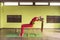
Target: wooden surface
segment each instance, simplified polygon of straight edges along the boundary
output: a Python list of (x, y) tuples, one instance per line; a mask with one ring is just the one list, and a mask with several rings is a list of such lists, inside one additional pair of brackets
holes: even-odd
[[(23, 38), (25, 37), (5, 37), (1, 35), (0, 36), (0, 40), (60, 40), (60, 29), (53, 29), (49, 28), (51, 29), (44, 29), (43, 33), (43, 37), (42, 38), (36, 37), (28, 38), (30, 37)], [(2, 33), (1, 30), (0, 33)]]

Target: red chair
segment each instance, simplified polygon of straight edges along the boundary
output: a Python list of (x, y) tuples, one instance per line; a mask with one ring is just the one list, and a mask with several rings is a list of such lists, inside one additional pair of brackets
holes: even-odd
[(34, 22), (37, 21), (38, 21), (38, 17), (34, 17), (29, 24), (22, 24), (21, 29), (21, 33), (18, 35), (22, 36), (24, 32), (24, 28), (34, 27), (33, 26)]

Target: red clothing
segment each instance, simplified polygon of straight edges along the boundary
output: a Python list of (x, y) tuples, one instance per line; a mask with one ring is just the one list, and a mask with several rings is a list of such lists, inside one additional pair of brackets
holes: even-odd
[(24, 32), (24, 28), (31, 27), (33, 27), (33, 23), (36, 21), (38, 21), (38, 19), (37, 18), (39, 17), (34, 17), (31, 21), (30, 24), (23, 24), (21, 27), (21, 31), (20, 36), (22, 36)]
[(37, 18), (39, 17), (35, 17), (31, 20), (30, 24), (32, 24), (36, 21), (38, 21)]

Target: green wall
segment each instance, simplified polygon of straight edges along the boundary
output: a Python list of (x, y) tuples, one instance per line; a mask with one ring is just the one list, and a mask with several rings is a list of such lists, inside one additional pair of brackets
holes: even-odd
[[(56, 6), (2, 6), (1, 19), (1, 24), (2, 26), (0, 27), (5, 28), (20, 28), (22, 24), (28, 24), (31, 20), (33, 17), (38, 16), (43, 16), (44, 18), (44, 28), (58, 28), (59, 27), (60, 29), (60, 23), (46, 23), (46, 19), (47, 15), (53, 15), (60, 16), (60, 7)], [(20, 23), (7, 23), (7, 15), (22, 15), (22, 22)], [(33, 29), (34, 28), (40, 28), (41, 27), (40, 24), (41, 26), (40, 22), (41, 24), (40, 20), (39, 22), (35, 22)]]
[(0, 4), (0, 29), (1, 27), (1, 2)]

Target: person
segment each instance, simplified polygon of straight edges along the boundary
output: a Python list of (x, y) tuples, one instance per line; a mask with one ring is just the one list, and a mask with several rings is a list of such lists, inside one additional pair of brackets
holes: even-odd
[(30, 28), (28, 27), (33, 27), (34, 22), (39, 20), (39, 17), (34, 17), (29, 24), (22, 24), (21, 29), (20, 37), (21, 35), (21, 38), (24, 32), (24, 28), (28, 28), (26, 27)]

